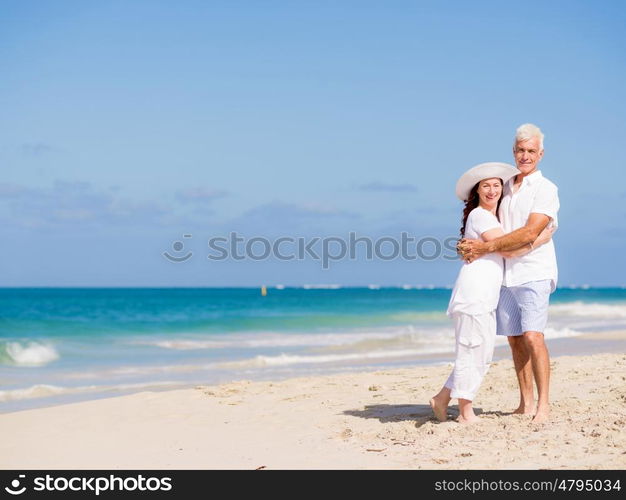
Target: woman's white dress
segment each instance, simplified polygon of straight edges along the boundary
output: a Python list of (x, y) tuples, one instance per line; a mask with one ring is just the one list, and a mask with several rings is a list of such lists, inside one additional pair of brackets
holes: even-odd
[[(456, 343), (455, 352), (456, 358), (453, 370), (445, 384), (451, 391), (451, 397), (473, 400), (488, 369), (492, 359), (496, 333), (495, 310), (497, 306), (503, 277), (503, 258), (497, 254), (489, 253), (470, 263), (464, 263), (456, 280), (446, 313), (454, 320)], [(480, 240), (483, 233), (492, 229), (501, 228), (499, 221), (490, 211), (477, 207), (470, 212), (466, 223), (465, 238)]]

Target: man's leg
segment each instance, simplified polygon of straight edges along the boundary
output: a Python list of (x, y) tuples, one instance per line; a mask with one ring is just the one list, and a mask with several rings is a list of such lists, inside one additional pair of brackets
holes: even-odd
[(546, 328), (548, 316), (549, 299), (552, 288), (551, 280), (546, 279), (526, 283), (515, 288), (520, 307), (522, 332), (524, 332), (524, 342), (530, 356), (532, 369), (538, 392), (538, 400), (537, 411), (532, 422), (537, 423), (545, 421), (549, 414), (549, 387), (550, 371), (549, 356), (543, 333)]
[(533, 386), (533, 371), (531, 357), (523, 335), (517, 336), (509, 336), (508, 340), (511, 348), (513, 360), (520, 390), (520, 402), (518, 408), (512, 413), (519, 414), (534, 414), (535, 410), (535, 406)]
[(520, 396), (520, 402), (518, 408), (512, 413), (519, 414), (534, 414), (535, 408), (533, 385), (533, 375), (530, 357), (522, 332), (521, 317), (521, 312), (514, 289), (502, 286), (496, 314), (497, 320), (497, 335), (506, 335), (511, 348), (512, 356), (519, 386)]
[(540, 423), (546, 420), (549, 415), (549, 389), (550, 369), (549, 354), (544, 340), (544, 336), (541, 332), (529, 331), (524, 333), (524, 340), (531, 359), (532, 369), (537, 386), (538, 394), (538, 407), (533, 422)]

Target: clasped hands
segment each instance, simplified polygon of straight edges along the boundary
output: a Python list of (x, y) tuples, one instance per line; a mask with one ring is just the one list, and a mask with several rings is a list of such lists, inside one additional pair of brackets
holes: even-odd
[(487, 246), (485, 243), (479, 240), (462, 238), (457, 244), (457, 252), (464, 261), (468, 263), (472, 262), (486, 253), (488, 253)]

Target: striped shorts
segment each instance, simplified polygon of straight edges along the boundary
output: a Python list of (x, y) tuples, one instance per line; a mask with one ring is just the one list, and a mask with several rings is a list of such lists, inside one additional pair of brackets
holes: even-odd
[(547, 323), (549, 299), (551, 291), (551, 280), (544, 280), (528, 282), (518, 286), (509, 287), (501, 286), (499, 302), (496, 311), (497, 329), (497, 335), (508, 336), (518, 336), (528, 331), (544, 332)]

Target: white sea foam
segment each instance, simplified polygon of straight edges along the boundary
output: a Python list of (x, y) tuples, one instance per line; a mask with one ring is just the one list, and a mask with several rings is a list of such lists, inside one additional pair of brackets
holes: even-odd
[[(371, 340), (362, 340), (352, 345), (342, 346), (341, 353), (307, 354), (296, 354), (260, 355), (242, 360), (219, 363), (215, 364), (215, 368), (230, 369), (253, 368), (305, 364), (318, 364), (376, 360), (450, 353), (454, 351), (454, 333), (452, 329), (438, 329), (427, 337), (417, 334), (406, 334), (390, 338)], [(549, 339), (572, 337), (582, 335), (583, 332), (568, 328), (546, 328), (545, 337)], [(507, 344), (507, 338), (499, 335), (496, 339), (497, 346)], [(328, 345), (326, 351), (334, 351)]]
[(339, 284), (305, 284), (301, 286), (303, 287), (301, 288), (308, 289), (340, 289), (343, 287)]
[(571, 337), (579, 336), (584, 334), (584, 332), (569, 328), (555, 328), (547, 327), (544, 333), (545, 339), (551, 339)]
[(0, 402), (13, 401), (11, 400), (29, 399), (50, 396), (67, 393), (65, 388), (52, 385), (42, 384), (38, 384), (30, 387), (21, 389), (5, 390), (0, 391)]
[(416, 323), (427, 320), (446, 320), (446, 313), (443, 311), (424, 311), (422, 312), (406, 312), (396, 313), (389, 316), (391, 320), (398, 321)]
[(53, 346), (48, 344), (31, 341), (23, 344), (19, 342), (15, 341), (13, 342), (6, 342), (4, 349), (11, 363), (20, 366), (42, 366), (58, 359), (59, 355)]
[(216, 363), (210, 364), (190, 364), (166, 365), (129, 366), (107, 369), (82, 372), (75, 372), (65, 373), (57, 377), (66, 380), (91, 380), (104, 378), (108, 379), (115, 378), (139, 377), (149, 375), (171, 374), (173, 375), (194, 373), (192, 372), (207, 371), (216, 368)]
[(404, 326), (383, 327), (373, 330), (365, 330), (354, 332), (345, 332), (282, 334), (271, 332), (257, 332), (253, 334), (243, 334), (217, 335), (210, 338), (196, 338), (133, 340), (132, 344), (150, 345), (168, 349), (183, 350), (237, 348), (305, 347), (316, 347), (346, 345), (354, 344), (366, 340), (389, 339), (408, 334), (415, 335), (424, 335), (426, 339), (437, 330), (431, 329), (420, 329), (412, 325), (402, 325)]
[[(566, 338), (573, 337), (585, 334), (584, 332), (569, 328), (558, 328), (546, 327), (544, 334), (545, 339), (549, 340), (551, 339)], [(495, 345), (500, 346), (508, 345), (508, 341), (506, 336), (497, 335)]]
[(229, 347), (230, 342), (205, 340), (163, 340), (159, 341), (148, 341), (134, 342), (135, 344), (152, 345), (166, 349), (183, 350), (210, 349), (216, 349)]
[(550, 313), (557, 315), (565, 315), (583, 317), (588, 317), (608, 319), (622, 318), (626, 318), (626, 304), (613, 304), (591, 303), (585, 303), (580, 301), (557, 304), (550, 305)]
[[(73, 379), (77, 380), (98, 379), (116, 377), (125, 378), (169, 374), (176, 375), (217, 370), (237, 370), (300, 366), (301, 368), (333, 364), (347, 368), (354, 362), (380, 361), (385, 359), (412, 358), (438, 354), (453, 357), (454, 345), (454, 334), (453, 329), (441, 329), (430, 331), (427, 337), (418, 331), (386, 338), (361, 339), (351, 344), (333, 345), (326, 345), (289, 354), (283, 353), (259, 355), (243, 359), (196, 364), (127, 366), (96, 371), (69, 373), (62, 376), (65, 380)], [(585, 333), (569, 328), (547, 328), (545, 334), (548, 339), (571, 337)], [(94, 386), (83, 388), (74, 388), (70, 391), (99, 391), (108, 389)], [(500, 346), (507, 345), (506, 337), (498, 336), (495, 343)], [(38, 389), (42, 392), (55, 389)]]
[(187, 365), (159, 365), (155, 366), (125, 367), (113, 369), (104, 373), (107, 375), (116, 375), (120, 376), (133, 375), (140, 375), (162, 373), (184, 373), (210, 369), (214, 366), (210, 364), (194, 365), (189, 364)]
[[(238, 339), (217, 341), (211, 340), (168, 340), (151, 342), (147, 340), (146, 344), (151, 344), (162, 348), (180, 350), (193, 350), (231, 348), (251, 348), (274, 347), (284, 347), (336, 345), (351, 341), (349, 334), (343, 335), (338, 335), (288, 335), (253, 339), (251, 338), (242, 338)], [(358, 338), (364, 337), (360, 334)]]
[(253, 358), (238, 361), (226, 362), (215, 365), (220, 368), (243, 368), (260, 367), (281, 366), (299, 364), (312, 364), (329, 363), (347, 361), (355, 361), (404, 357), (418, 356), (426, 353), (422, 350), (406, 350), (371, 351), (369, 352), (338, 354), (322, 355), (315, 356), (305, 355), (290, 355), (282, 353), (275, 356), (266, 356), (260, 355)]
[[(308, 348), (316, 348), (316, 350), (337, 351), (372, 351), (381, 348), (415, 348), (445, 350), (454, 339), (454, 331), (451, 324), (445, 327), (420, 328), (410, 325), (380, 328), (375, 330), (346, 333), (320, 333), (280, 334), (259, 332), (255, 334), (237, 334), (215, 337), (211, 339), (172, 339), (134, 340), (134, 344), (151, 345), (166, 349), (179, 350), (214, 350), (231, 348), (244, 349)], [(546, 338), (570, 337), (584, 333), (559, 324), (546, 330)]]
[(0, 402), (4, 402), (28, 399), (42, 398), (61, 395), (67, 395), (83, 393), (116, 392), (155, 389), (166, 387), (178, 386), (185, 385), (178, 382), (173, 382), (166, 381), (162, 382), (157, 382), (111, 385), (97, 385), (70, 387), (42, 384), (38, 384), (25, 388), (12, 389), (0, 391)]
[(356, 330), (321, 333), (278, 333), (274, 331), (259, 331), (247, 333), (212, 334), (204, 336), (181, 333), (179, 338), (136, 338), (126, 342), (136, 345), (148, 345), (160, 347), (166, 349), (183, 350), (237, 348), (285, 347), (339, 345), (350, 344), (363, 340), (393, 337), (409, 333), (422, 334), (428, 339), (436, 328), (430, 327), (419, 327), (414, 325), (424, 320), (429, 320), (444, 324), (448, 321), (444, 312), (427, 312), (408, 312), (391, 315), (391, 319), (405, 324), (390, 326), (382, 326), (374, 328), (365, 328)]

